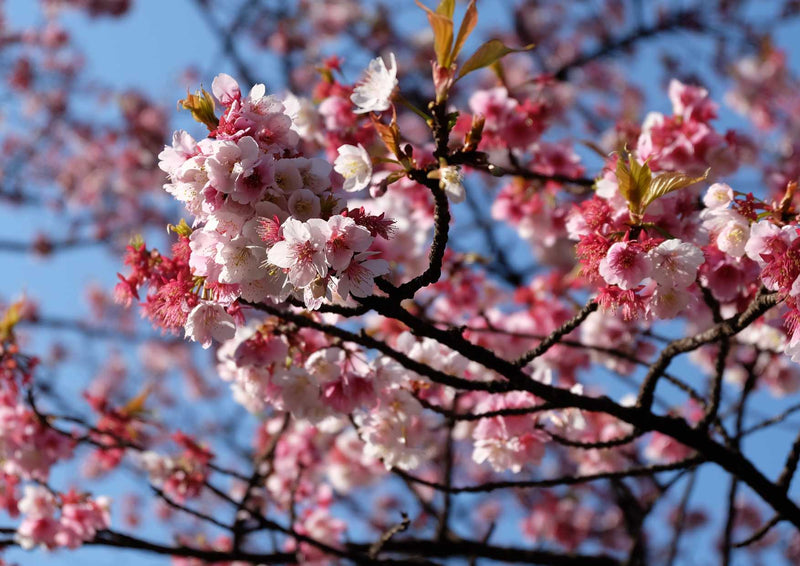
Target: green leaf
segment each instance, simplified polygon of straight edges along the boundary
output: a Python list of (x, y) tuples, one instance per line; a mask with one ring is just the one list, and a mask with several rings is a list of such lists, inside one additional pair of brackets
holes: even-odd
[(455, 0), (441, 0), (436, 10), (436, 13), (444, 16), (452, 20), (455, 8)]
[(648, 185), (641, 202), (642, 213), (652, 202), (661, 197), (672, 192), (689, 186), (705, 180), (711, 170), (707, 170), (702, 176), (695, 177), (689, 176), (679, 172), (667, 172), (659, 175), (653, 179)]
[(457, 58), (466, 40), (469, 36), (477, 23), (478, 19), (476, 4), (476, 0), (471, 0), (461, 24), (449, 58), (448, 65), (452, 64)]
[(451, 113), (447, 114), (446, 118), (447, 120), (448, 128), (452, 130), (455, 126), (459, 117), (460, 113), (456, 111)]
[(425, 10), (434, 35), (434, 49), (436, 54), (437, 62), (440, 66), (446, 67), (451, 53), (453, 38), (453, 30), (454, 26), (451, 18), (433, 11), (422, 4), (419, 0), (415, 0), (417, 5), (424, 10)]
[(143, 238), (140, 234), (135, 234), (137, 235), (132, 236), (129, 242), (129, 245), (138, 251), (144, 248), (145, 242)]
[(185, 237), (189, 237), (193, 231), (191, 227), (186, 223), (185, 219), (181, 218), (180, 222), (176, 225), (170, 224), (167, 225), (167, 232), (173, 232), (181, 236)]
[(476, 51), (464, 64), (461, 68), (456, 81), (469, 73), (492, 64), (501, 58), (510, 53), (526, 51), (531, 49), (535, 46), (532, 44), (519, 49), (511, 48), (502, 43), (500, 40), (493, 39), (480, 46)]

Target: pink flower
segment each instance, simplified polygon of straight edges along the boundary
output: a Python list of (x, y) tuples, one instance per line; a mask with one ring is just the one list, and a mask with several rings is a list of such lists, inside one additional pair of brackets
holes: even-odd
[(252, 176), (254, 167), (258, 164), (260, 156), (259, 146), (252, 137), (246, 136), (236, 141), (215, 140), (210, 147), (212, 152), (205, 161), (209, 182), (217, 191), (228, 194), (233, 192), (238, 180)]
[(172, 146), (165, 146), (164, 150), (158, 155), (159, 159), (159, 168), (166, 173), (172, 178), (185, 161), (189, 159), (198, 153), (197, 144), (193, 137), (183, 130), (178, 130), (173, 133)]
[(341, 272), (337, 290), (340, 296), (344, 298), (351, 294), (358, 297), (365, 297), (371, 294), (373, 287), (375, 277), (388, 273), (390, 268), (388, 262), (382, 259), (372, 259), (378, 252), (363, 252), (356, 255), (346, 268)]
[(291, 193), (288, 202), (288, 208), (293, 217), (301, 221), (305, 221), (318, 216), (320, 214), (321, 206), (319, 197), (314, 193), (307, 189), (300, 189)]
[(283, 232), (284, 240), (277, 243), (268, 251), (268, 262), (281, 268), (288, 269), (288, 279), (295, 287), (302, 288), (310, 284), (317, 276), (322, 277), (327, 276), (328, 266), (326, 259), (327, 242), (330, 235), (330, 228), (324, 220), (313, 218), (304, 223), (292, 218), (288, 218), (283, 225)]
[(57, 546), (56, 539), (59, 528), (58, 522), (53, 516), (56, 509), (56, 499), (45, 487), (29, 485), (25, 488), (25, 493), (19, 504), (19, 509), (25, 516), (17, 529), (16, 540), (23, 549), (29, 550), (37, 546), (51, 549)]
[(64, 502), (62, 506), (60, 522), (60, 531), (55, 537), (60, 546), (71, 548), (76, 548), (84, 542), (92, 539), (99, 530), (107, 529), (111, 523), (109, 508), (110, 500), (105, 497), (100, 497), (94, 500), (87, 497), (82, 497), (71, 492), (63, 496)]
[(352, 218), (334, 214), (328, 221), (328, 225), (330, 233), (326, 248), (326, 258), (328, 263), (334, 270), (341, 271), (349, 265), (354, 253), (365, 252), (373, 240), (368, 230), (356, 224)]
[(252, 241), (241, 234), (230, 241), (217, 246), (217, 252), (214, 258), (216, 264), (222, 266), (218, 279), (220, 283), (235, 284), (254, 280), (264, 276), (261, 267), (264, 257), (263, 248), (259, 248), (252, 245)]
[(718, 108), (717, 104), (708, 98), (708, 91), (701, 87), (690, 85), (686, 85), (675, 79), (671, 79), (668, 90), (668, 95), (673, 106), (673, 113), (677, 116), (681, 116), (685, 121), (694, 120), (702, 122), (708, 122), (716, 118)]
[[(524, 416), (503, 416), (480, 419), (472, 433), (474, 444), (472, 459), (479, 464), (487, 461), (496, 472), (510, 471), (518, 474), (526, 464), (539, 465), (545, 453), (545, 444), (549, 439), (547, 434), (535, 428), (536, 418), (530, 415)], [(516, 392), (500, 396), (494, 396), (478, 406), (481, 411), (528, 407), (535, 405), (535, 398), (528, 393)]]
[(192, 340), (201, 343), (204, 349), (210, 347), (214, 339), (220, 342), (233, 338), (236, 326), (233, 317), (227, 313), (222, 305), (208, 301), (202, 301), (189, 313), (184, 327), (186, 336)]
[(313, 423), (318, 423), (331, 414), (330, 408), (323, 403), (321, 397), (321, 391), (316, 376), (300, 367), (293, 366), (287, 369), (276, 372), (272, 380), (273, 384), (278, 388), (280, 407), (284, 410), (291, 412), (294, 417), (307, 420)]
[(237, 81), (225, 73), (221, 73), (213, 79), (212, 86), (212, 93), (224, 106), (228, 107), (236, 101), (241, 100), (241, 92)]
[(633, 241), (624, 241), (613, 244), (609, 249), (605, 257), (599, 263), (598, 270), (600, 274), (609, 285), (617, 285), (624, 290), (629, 290), (639, 285), (644, 278), (649, 276), (651, 271), (651, 263), (639, 244)]
[(658, 319), (671, 319), (678, 315), (689, 304), (692, 299), (691, 293), (680, 287), (668, 286), (664, 286), (658, 285), (648, 303), (648, 312)]
[(345, 130), (351, 128), (355, 125), (358, 118), (351, 110), (352, 106), (349, 100), (339, 96), (330, 96), (321, 102), (319, 106), (319, 112), (323, 119), (325, 128), (330, 131), (334, 131)]
[(41, 424), (34, 412), (18, 401), (10, 391), (0, 392), (0, 471), (25, 478), (43, 481), (47, 480), (52, 466), (59, 460), (69, 457), (72, 453), (73, 443), (72, 439)]
[(749, 238), (745, 246), (745, 252), (748, 257), (759, 264), (763, 268), (767, 263), (767, 258), (785, 253), (789, 243), (793, 241), (797, 236), (796, 227), (787, 226), (782, 229), (777, 226), (773, 223), (767, 220), (763, 220), (751, 226)]
[(699, 266), (705, 261), (702, 251), (694, 245), (675, 239), (670, 239), (663, 242), (648, 253), (652, 268), (651, 276), (659, 285), (685, 288), (690, 286), (695, 280)]
[(645, 457), (654, 462), (676, 462), (684, 459), (690, 456), (692, 452), (691, 449), (680, 443), (671, 437), (658, 432), (655, 432), (652, 436), (648, 445), (644, 451)]
[[(341, 546), (341, 540), (346, 530), (346, 522), (331, 516), (328, 508), (320, 505), (315, 508), (306, 510), (299, 521), (294, 526), (296, 531), (301, 534), (332, 547), (337, 548)], [(312, 566), (319, 566), (328, 565), (333, 563), (329, 555), (315, 546), (305, 543), (300, 543), (299, 548), (303, 563)], [(294, 550), (295, 543), (291, 541), (288, 545), (290, 550)]]

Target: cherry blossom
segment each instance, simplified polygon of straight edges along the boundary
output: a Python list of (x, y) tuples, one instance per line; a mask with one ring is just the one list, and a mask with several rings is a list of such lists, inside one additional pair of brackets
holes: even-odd
[(440, 184), (440, 188), (445, 191), (452, 202), (457, 203), (463, 202), (466, 197), (465, 190), (463, 183), (463, 176), (460, 172), (459, 168), (454, 166), (447, 166), (439, 169)]
[(372, 166), (370, 156), (361, 144), (354, 146), (346, 144), (338, 148), (338, 156), (335, 162), (334, 167), (335, 171), (343, 176), (345, 180), (343, 187), (344, 191), (353, 192), (358, 191), (365, 188), (369, 185), (372, 174)]
[[(200, 87), (174, 97), (144, 77), (126, 92), (92, 75), (70, 25), (69, 9), (104, 16), (125, 14), (128, 0), (47, 0), (40, 16), (20, 26), (14, 13), (2, 14), (8, 126), (3, 132), (1, 199), (37, 230), (0, 244), (3, 254), (35, 252), (46, 267), (62, 251), (102, 244), (122, 266), (113, 291), (97, 284), (86, 290), (86, 317), (69, 319), (80, 307), (53, 310), (50, 296), (0, 296), (0, 507), (6, 514), (7, 546), (81, 560), (84, 545), (168, 556), (181, 566), (281, 563), (326, 564), (476, 559), (553, 563), (680, 563), (691, 551), (720, 553), (725, 562), (771, 562), (800, 557), (793, 493), (797, 445), (776, 431), (794, 423), (800, 386), (799, 83), (790, 48), (774, 31), (774, 20), (791, 27), (796, 10), (785, 0), (773, 8), (779, 19), (759, 18), (756, 46), (751, 15), (743, 7), (639, 6), (615, 0), (577, 7), (554, 0), (521, 0), (489, 22), (481, 2), (438, 2), (400, 20), (387, 3), (331, 0), (231, 5), (211, 0), (194, 4), (209, 25), (201, 44), (219, 51), (238, 78), (194, 64), (177, 78)], [(728, 494), (697, 493), (697, 476), (732, 486)], [(637, 69), (660, 65), (665, 82), (648, 84)], [(689, 61), (669, 45), (679, 35), (696, 57)], [(720, 49), (695, 49), (721, 30), (726, 34)], [(51, 280), (37, 276), (27, 284), (36, 290)], [(752, 451), (768, 441), (769, 455)]]
[(617, 285), (622, 289), (626, 290), (636, 286), (646, 277), (650, 276), (652, 271), (651, 261), (638, 244), (634, 242), (627, 241), (614, 243), (608, 250), (606, 257), (601, 260), (598, 267), (599, 273), (609, 285)]
[(390, 99), (393, 92), (398, 83), (397, 78), (397, 65), (394, 53), (389, 53), (388, 66), (382, 57), (378, 57), (372, 60), (367, 68), (364, 80), (354, 88), (353, 93), (350, 98), (357, 108), (356, 113), (381, 112), (390, 108), (391, 104)]
[(327, 273), (328, 267), (326, 260), (326, 247), (330, 234), (330, 228), (328, 224), (320, 219), (311, 219), (305, 223), (290, 217), (282, 226), (283, 235), (284, 239), (276, 244), (269, 250), (268, 257), (269, 263), (288, 270), (288, 278), (293, 285), (302, 288), (308, 286), (316, 276), (324, 277)]
[(221, 305), (208, 302), (201, 302), (192, 309), (187, 318), (185, 326), (186, 336), (192, 340), (201, 343), (204, 348), (209, 348), (213, 340), (224, 341), (234, 336), (235, 324), (232, 318)]

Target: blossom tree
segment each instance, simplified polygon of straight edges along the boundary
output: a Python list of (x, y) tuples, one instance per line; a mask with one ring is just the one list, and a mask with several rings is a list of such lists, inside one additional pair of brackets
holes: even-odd
[[(115, 91), (83, 69), (81, 51), (65, 23), (72, 16), (125, 19), (139, 5), (129, 0), (41, 0), (42, 25), (16, 29), (11, 18), (1, 19), (5, 101), (0, 197), (6, 210), (44, 210), (59, 222), (39, 222), (29, 240), (0, 241), (4, 253), (33, 253), (52, 266), (62, 253), (93, 246), (106, 249), (117, 284), (89, 287), (90, 313), (69, 318), (50, 316), (46, 309), (66, 297), (36, 297), (8, 288), (0, 326), (0, 539), (7, 561), (85, 560), (131, 552), (155, 564), (444, 564), (513, 563), (560, 565), (795, 564), (800, 562), (800, 492), (792, 484), (800, 459), (800, 238), (799, 83), (778, 33), (800, 13), (798, 2), (701, 1), (676, 3), (615, 0), (573, 4), (552, 0), (438, 2), (436, 6), (331, 0), (268, 2), (197, 0), (193, 6), (224, 54), (224, 69), (186, 71), (196, 85), (179, 101), (177, 118), (149, 93)], [(269, 56), (272, 76), (264, 77), (253, 53)], [(60, 337), (71, 333), (90, 339), (85, 349)], [(97, 109), (114, 99), (116, 119)]]

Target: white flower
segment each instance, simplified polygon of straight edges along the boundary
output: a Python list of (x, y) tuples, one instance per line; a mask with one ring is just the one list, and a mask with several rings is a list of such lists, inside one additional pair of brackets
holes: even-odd
[(251, 240), (241, 235), (228, 242), (217, 246), (217, 251), (213, 261), (222, 267), (218, 277), (221, 283), (232, 284), (238, 284), (259, 279), (263, 274), (261, 267), (263, 260), (263, 253), (259, 254), (258, 249), (251, 245)]
[(288, 200), (288, 207), (293, 217), (299, 220), (304, 221), (317, 216), (320, 214), (321, 206), (319, 197), (314, 193), (307, 189), (299, 189), (291, 194)]
[(719, 209), (727, 207), (733, 200), (734, 196), (733, 190), (729, 185), (722, 183), (715, 183), (709, 187), (703, 199), (703, 201), (706, 207), (712, 209)]
[(398, 82), (396, 78), (397, 71), (396, 62), (394, 54), (390, 52), (388, 68), (381, 56), (372, 60), (367, 69), (365, 79), (359, 85), (355, 87), (350, 99), (358, 108), (355, 113), (381, 112), (390, 108), (390, 98), (393, 91)]
[(440, 186), (445, 192), (453, 203), (459, 203), (464, 201), (466, 196), (465, 189), (463, 185), (463, 176), (458, 166), (447, 166), (439, 168)]
[(318, 112), (312, 101), (307, 98), (302, 97), (298, 97), (291, 93), (288, 93), (283, 101), (284, 111), (292, 120), (291, 129), (298, 133), (302, 139), (314, 139), (318, 137), (321, 132), (321, 120)]
[(717, 237), (716, 243), (718, 248), (729, 255), (738, 258), (745, 255), (745, 246), (749, 238), (750, 233), (750, 229), (746, 220), (742, 218), (741, 220), (735, 220), (728, 223), (722, 229)]
[(692, 299), (692, 295), (682, 287), (672, 286), (663, 286), (659, 285), (651, 297), (648, 306), (648, 311), (655, 317), (661, 319), (670, 319), (676, 316), (688, 306)]
[(353, 192), (361, 190), (365, 188), (369, 185), (372, 174), (372, 167), (371, 160), (368, 153), (361, 144), (357, 146), (345, 144), (338, 148), (338, 156), (334, 163), (334, 170), (345, 178), (343, 189), (349, 192)]

